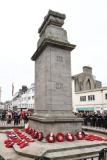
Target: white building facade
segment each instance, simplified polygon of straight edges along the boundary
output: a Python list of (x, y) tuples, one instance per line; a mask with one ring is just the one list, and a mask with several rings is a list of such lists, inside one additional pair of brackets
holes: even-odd
[(12, 103), (13, 109), (22, 109), (22, 110), (26, 109), (30, 110), (34, 110), (34, 84), (30, 84), (32, 85), (28, 88), (27, 89), (25, 92), (20, 91), (16, 93), (15, 94), (13, 98)]
[(107, 87), (102, 87), (101, 82), (95, 80), (93, 75), (92, 74), (92, 68), (87, 66), (86, 66), (84, 67), (83, 68), (83, 72), (77, 75), (74, 75), (72, 78), (72, 90), (73, 108), (74, 112), (83, 111), (93, 111), (97, 112), (98, 111), (102, 112), (107, 111)]
[(107, 87), (103, 87), (100, 89), (95, 89), (91, 91), (87, 91), (75, 92), (73, 94), (73, 106), (74, 112), (83, 111), (96, 111), (94, 112), (101, 111), (99, 112), (107, 111)]

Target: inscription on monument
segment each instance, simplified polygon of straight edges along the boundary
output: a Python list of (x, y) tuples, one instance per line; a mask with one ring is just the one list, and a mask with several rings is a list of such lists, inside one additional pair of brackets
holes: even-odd
[(63, 57), (61, 56), (57, 56), (57, 61), (59, 62), (63, 62)]
[(60, 83), (56, 82), (56, 89), (62, 89), (63, 87), (63, 83)]

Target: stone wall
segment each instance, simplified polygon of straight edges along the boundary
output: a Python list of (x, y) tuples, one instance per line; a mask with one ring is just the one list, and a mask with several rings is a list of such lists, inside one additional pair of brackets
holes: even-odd
[(92, 74), (92, 68), (87, 66), (84, 66), (83, 68), (83, 72), (79, 74), (73, 76), (75, 89), (76, 92), (81, 91), (90, 90), (95, 89), (103, 87), (102, 86), (101, 82), (97, 80), (95, 80), (94, 76)]

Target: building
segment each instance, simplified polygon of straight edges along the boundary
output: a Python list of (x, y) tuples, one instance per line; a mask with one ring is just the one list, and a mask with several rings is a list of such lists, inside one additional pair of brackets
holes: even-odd
[(12, 100), (7, 100), (9, 101), (4, 102), (4, 109), (3, 110), (7, 111), (8, 110), (12, 110)]
[(1, 86), (0, 88), (0, 103), (1, 101)]
[(2, 111), (5, 109), (4, 103), (1, 101), (1, 86), (0, 89), (0, 118), (1, 116)]
[(79, 74), (73, 76), (72, 79), (72, 88), (73, 104), (74, 112), (81, 111), (96, 111), (94, 112), (101, 111), (99, 112), (107, 111), (107, 87), (103, 87), (101, 82), (95, 79), (95, 78), (92, 74), (92, 68), (88, 66), (84, 66), (83, 68), (83, 72)]
[[(102, 86), (102, 84), (100, 81), (96, 80), (92, 73), (92, 68), (88, 66), (84, 66), (83, 68), (83, 72), (76, 75), (72, 76), (72, 94), (73, 108), (74, 112), (83, 111), (96, 111), (94, 112), (101, 111), (99, 112), (107, 111), (107, 86)], [(26, 88), (26, 86), (22, 86), (22, 89), (19, 89), (19, 91), (13, 95), (12, 105), (14, 110), (18, 109), (22, 109), (34, 110), (34, 82), (30, 87)], [(9, 104), (8, 105), (9, 107), (7, 108), (10, 108)]]
[(20, 90), (14, 94), (12, 102), (13, 110), (20, 109), (25, 110), (23, 109), (27, 109), (33, 111), (34, 109), (34, 84), (30, 84), (32, 85), (28, 88), (26, 86), (22, 86), (22, 89), (18, 89)]

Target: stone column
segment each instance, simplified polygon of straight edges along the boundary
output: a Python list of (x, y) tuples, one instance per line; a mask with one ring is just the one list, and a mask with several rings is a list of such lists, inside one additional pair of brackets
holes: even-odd
[(69, 43), (67, 37), (67, 32), (61, 27), (64, 23), (65, 17), (65, 15), (60, 13), (49, 10), (49, 11), (42, 24), (38, 31), (40, 37), (37, 44), (37, 49), (31, 59), (36, 62), (35, 63), (35, 111), (34, 115), (30, 118), (30, 125), (36, 129), (43, 132), (45, 134), (52, 132), (56, 133), (59, 132), (71, 132), (69, 131), (75, 132), (82, 129), (81, 128), (82, 120), (75, 117), (72, 112), (72, 95), (71, 68), (71, 62), (70, 51), (72, 51), (75, 47), (75, 45)]

